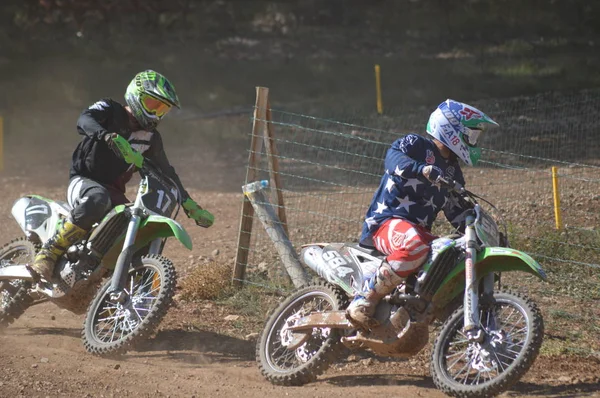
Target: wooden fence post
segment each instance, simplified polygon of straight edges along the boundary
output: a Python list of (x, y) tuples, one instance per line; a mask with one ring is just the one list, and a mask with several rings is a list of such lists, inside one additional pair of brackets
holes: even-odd
[(264, 136), (265, 145), (268, 158), (269, 171), (271, 183), (271, 185), (274, 189), (272, 191), (272, 198), (271, 198), (277, 207), (279, 219), (286, 234), (289, 236), (289, 232), (287, 226), (287, 218), (285, 210), (282, 188), (282, 184), (279, 172), (279, 166), (278, 153), (274, 137), (271, 115), (270, 102), (268, 102), (266, 117), (267, 123), (265, 123)]
[[(249, 154), (246, 181), (252, 181), (256, 180), (256, 173), (259, 160), (258, 156), (261, 150), (262, 141), (260, 138), (260, 131), (264, 131), (267, 118), (268, 96), (269, 88), (261, 87), (256, 87), (256, 100), (254, 112), (250, 152)], [(236, 259), (233, 272), (233, 285), (237, 287), (242, 287), (248, 260), (252, 229), (254, 210), (252, 205), (248, 198), (244, 195), (242, 210), (241, 215)]]

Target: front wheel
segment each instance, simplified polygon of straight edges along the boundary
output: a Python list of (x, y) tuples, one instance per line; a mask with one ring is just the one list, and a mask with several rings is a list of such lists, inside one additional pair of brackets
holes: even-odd
[(336, 358), (340, 345), (338, 331), (330, 328), (315, 328), (305, 342), (298, 347), (288, 348), (293, 338), (292, 332), (288, 328), (297, 320), (313, 312), (320, 312), (342, 310), (347, 304), (347, 300), (344, 294), (334, 287), (322, 281), (316, 281), (315, 283), (298, 289), (281, 303), (269, 316), (264, 329), (257, 343), (256, 358), (260, 371), (267, 380), (276, 385), (299, 386), (313, 381), (328, 368), (331, 362)]
[(462, 331), (464, 308), (459, 308), (446, 320), (434, 344), (431, 366), (431, 371), (434, 382), (439, 389), (450, 396), (469, 398), (489, 397), (497, 395), (505, 391), (518, 381), (527, 371), (533, 363), (539, 352), (543, 340), (544, 328), (542, 316), (536, 305), (524, 295), (507, 291), (494, 293), (495, 302), (485, 307), (480, 304), (480, 327), (484, 332), (485, 336), (482, 342), (470, 342)]
[(124, 302), (114, 302), (108, 292), (111, 283), (110, 279), (105, 283), (89, 306), (84, 323), (82, 337), (85, 348), (90, 353), (101, 356), (110, 356), (124, 353), (129, 349), (134, 348), (135, 344), (146, 338), (153, 332), (166, 313), (171, 304), (175, 289), (176, 281), (175, 269), (171, 261), (159, 255), (149, 255), (141, 257), (141, 266), (130, 269), (125, 287), (127, 297)]

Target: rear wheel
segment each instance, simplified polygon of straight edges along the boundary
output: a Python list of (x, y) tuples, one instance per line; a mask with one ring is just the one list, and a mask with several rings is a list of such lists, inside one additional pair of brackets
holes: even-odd
[(272, 383), (277, 385), (294, 386), (302, 385), (313, 381), (328, 368), (331, 363), (335, 360), (341, 346), (338, 331), (330, 328), (315, 328), (305, 342), (298, 347), (294, 346), (289, 348), (294, 337), (288, 327), (302, 317), (314, 312), (334, 311), (343, 309), (347, 304), (347, 297), (333, 286), (322, 281), (317, 281), (312, 284), (298, 289), (281, 303), (269, 316), (264, 329), (257, 343), (256, 359), (263, 376)]
[(86, 350), (93, 354), (101, 356), (110, 356), (124, 353), (152, 334), (166, 313), (171, 304), (175, 289), (176, 281), (175, 269), (171, 261), (159, 255), (148, 255), (141, 258), (141, 266), (130, 269), (125, 288), (128, 297), (121, 303), (113, 301), (108, 291), (111, 283), (110, 279), (105, 283), (89, 306), (83, 328), (82, 337)]
[(484, 338), (482, 342), (469, 341), (463, 331), (463, 307), (459, 308), (446, 320), (434, 345), (431, 366), (431, 372), (436, 386), (445, 393), (451, 396), (468, 398), (491, 397), (506, 391), (524, 375), (533, 363), (538, 354), (543, 340), (544, 328), (542, 316), (535, 303), (522, 294), (503, 291), (494, 294), (495, 303), (485, 307), (480, 306), (480, 327), (484, 332)]
[[(0, 281), (0, 329), (5, 328), (24, 313), (27, 308), (34, 302), (29, 293), (32, 283), (21, 280), (13, 280), (11, 281)], [(0, 248), (0, 268), (12, 265), (23, 264), (31, 264), (36, 256), (37, 246), (23, 237), (12, 241)]]

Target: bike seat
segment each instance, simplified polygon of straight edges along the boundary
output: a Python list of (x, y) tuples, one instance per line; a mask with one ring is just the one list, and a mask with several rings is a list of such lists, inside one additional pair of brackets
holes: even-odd
[(68, 213), (71, 212), (72, 208), (67, 202), (56, 200), (55, 203), (59, 205), (62, 208)]
[(372, 256), (379, 257), (385, 257), (386, 255), (375, 248), (373, 247), (364, 246), (360, 244), (354, 244), (356, 245), (351, 245), (355, 248)]

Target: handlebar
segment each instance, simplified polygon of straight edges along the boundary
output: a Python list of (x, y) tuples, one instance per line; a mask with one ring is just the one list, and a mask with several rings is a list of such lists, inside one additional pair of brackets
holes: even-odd
[(461, 184), (456, 181), (444, 178), (445, 177), (437, 177), (439, 178), (435, 181), (450, 191), (454, 192), (460, 195), (468, 194), (469, 193)]
[(505, 233), (501, 233), (505, 242), (501, 245), (509, 248), (507, 229), (506, 223), (502, 214), (497, 208), (497, 207), (484, 198), (469, 191), (457, 182), (440, 176), (435, 182), (441, 186), (456, 194), (457, 194), (458, 200), (464, 208), (473, 207), (478, 203), (478, 199), (488, 204), (492, 208), (497, 211), (500, 216), (500, 222)]
[(117, 156), (129, 163), (134, 165), (139, 168), (142, 175), (149, 175), (156, 179), (167, 187), (177, 192), (177, 201), (180, 206), (182, 202), (181, 192), (178, 185), (155, 164), (141, 153), (132, 148), (131, 146), (125, 138), (115, 133), (114, 133), (107, 136), (109, 146)]
[(441, 176), (437, 178), (436, 182), (439, 186), (447, 189), (451, 193), (453, 193), (461, 207), (465, 208), (473, 208), (478, 203), (476, 198), (480, 198), (480, 197), (467, 190), (463, 185), (458, 182), (454, 180), (448, 179)]
[(182, 204), (182, 196), (180, 190), (178, 186), (169, 176), (165, 175), (162, 171), (156, 164), (146, 157), (144, 157), (144, 161), (140, 170), (143, 175), (149, 175), (158, 180), (163, 184), (168, 187), (176, 190), (177, 194), (177, 200), (180, 205)]

